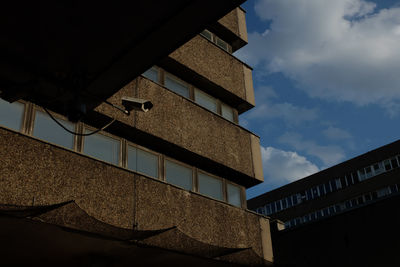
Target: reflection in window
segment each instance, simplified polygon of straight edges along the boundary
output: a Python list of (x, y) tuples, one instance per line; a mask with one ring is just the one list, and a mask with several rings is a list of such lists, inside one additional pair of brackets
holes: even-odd
[(158, 178), (158, 156), (154, 154), (132, 146), (128, 145), (127, 151), (128, 163), (127, 165), (128, 169), (139, 172), (152, 177), (157, 178)]
[[(74, 143), (74, 136), (66, 131), (55, 122), (45, 113), (40, 111), (36, 111), (35, 118), (33, 136), (37, 137), (43, 140), (71, 149), (73, 149)], [(56, 118), (59, 122), (65, 126), (68, 130), (75, 131), (75, 127), (74, 124), (66, 120)]]
[(159, 74), (158, 70), (154, 67), (152, 67), (142, 74), (145, 77), (153, 81), (153, 82), (157, 82), (158, 84), (159, 78)]
[(240, 187), (239, 189), (239, 187), (228, 183), (227, 185), (227, 189), (228, 203), (229, 203), (238, 207), (242, 206), (241, 205)]
[(2, 99), (0, 99), (0, 124), (12, 129), (15, 130), (19, 131), (21, 129), (23, 118), (24, 108), (24, 104), (18, 102), (10, 103)]
[(174, 78), (167, 74), (165, 78), (165, 87), (178, 94), (187, 98), (189, 98), (190, 94), (189, 93), (189, 86), (186, 84), (177, 80), (178, 79)]
[(234, 120), (234, 116), (233, 109), (230, 107), (224, 104), (222, 104), (221, 107), (221, 113), (222, 117), (223, 117), (228, 120), (233, 122)]
[(198, 175), (198, 187), (199, 193), (212, 197), (219, 200), (223, 200), (222, 187), (222, 181), (219, 179), (210, 176), (199, 172)]
[[(84, 154), (86, 154), (105, 161), (111, 163), (118, 165), (119, 160), (120, 148), (120, 141), (116, 139), (109, 137), (99, 133), (91, 135), (84, 138)], [(86, 130), (86, 133), (90, 133), (92, 131)]]
[(199, 90), (195, 90), (195, 102), (209, 110), (215, 112), (217, 112), (217, 100), (207, 94), (206, 94)]
[(192, 188), (192, 169), (173, 162), (166, 159), (165, 164), (165, 174), (166, 180), (167, 182), (178, 186), (183, 188), (187, 190), (191, 190)]

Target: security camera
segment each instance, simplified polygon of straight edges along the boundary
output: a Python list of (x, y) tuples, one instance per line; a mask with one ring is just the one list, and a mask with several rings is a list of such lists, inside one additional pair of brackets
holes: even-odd
[(153, 104), (148, 100), (141, 99), (130, 97), (122, 97), (122, 105), (125, 107), (126, 111), (130, 112), (132, 110), (142, 111), (145, 112), (149, 111), (153, 106)]

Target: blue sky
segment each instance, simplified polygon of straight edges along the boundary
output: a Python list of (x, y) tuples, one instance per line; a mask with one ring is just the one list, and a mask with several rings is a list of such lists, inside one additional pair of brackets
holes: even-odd
[(256, 107), (240, 116), (240, 124), (254, 132), (260, 136), (265, 182), (248, 190), (246, 195), (250, 198), (306, 176), (396, 140), (400, 137), (400, 1), (386, 0), (372, 1), (350, 0), (249, 0), (242, 6), (246, 11), (249, 44), (234, 54), (253, 67), (253, 77), (256, 99)]

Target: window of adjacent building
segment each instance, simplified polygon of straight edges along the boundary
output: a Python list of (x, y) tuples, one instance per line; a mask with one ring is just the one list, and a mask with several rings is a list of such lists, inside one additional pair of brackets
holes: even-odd
[(228, 120), (233, 122), (234, 120), (234, 113), (232, 108), (227, 105), (223, 104), (221, 104), (221, 116)]
[(185, 83), (181, 81), (169, 74), (166, 74), (164, 83), (165, 87), (178, 94), (187, 98), (191, 97), (190, 96), (190, 90), (188, 84)]
[(17, 131), (21, 130), (22, 126), (24, 110), (24, 104), (18, 102), (10, 103), (2, 99), (0, 99), (0, 124)]
[(266, 215), (270, 215), (271, 213), (271, 206), (272, 205), (268, 204), (265, 206), (266, 214)]
[[(85, 136), (84, 141), (84, 148), (83, 153), (105, 161), (114, 164), (118, 165), (119, 161), (120, 147), (120, 140), (104, 135), (100, 133), (97, 133), (89, 136)], [(86, 133), (90, 133), (92, 131), (86, 130)]]
[(217, 100), (209, 95), (197, 89), (195, 91), (195, 102), (209, 110), (215, 112), (216, 114), (217, 110)]
[(128, 169), (142, 173), (151, 177), (158, 178), (158, 156), (150, 152), (145, 151), (141, 149), (128, 145), (127, 148), (127, 167)]
[(187, 190), (191, 190), (192, 188), (192, 169), (176, 163), (172, 161), (168, 160), (165, 160), (165, 177), (167, 182), (183, 188)]
[[(74, 136), (66, 131), (55, 122), (45, 113), (37, 110), (35, 114), (35, 118), (33, 132), (33, 136), (52, 143), (71, 149), (75, 148), (74, 147)], [(71, 131), (75, 131), (75, 125), (68, 121), (60, 118), (56, 118), (58, 121)]]
[(219, 179), (200, 172), (198, 172), (198, 189), (199, 193), (206, 195), (219, 200), (223, 200), (222, 181)]
[(227, 183), (227, 193), (228, 203), (229, 203), (235, 206), (240, 207), (241, 205), (241, 192), (240, 187)]
[(153, 67), (149, 69), (142, 74), (145, 77), (153, 81), (154, 82), (158, 83), (159, 81), (159, 72), (157, 68)]

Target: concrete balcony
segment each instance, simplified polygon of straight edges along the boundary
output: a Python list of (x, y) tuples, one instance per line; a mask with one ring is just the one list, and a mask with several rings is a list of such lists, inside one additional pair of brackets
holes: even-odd
[(169, 57), (160, 62), (160, 65), (169, 71), (178, 75), (184, 79), (210, 94), (215, 96), (234, 107), (238, 110), (239, 114), (248, 110), (255, 106), (254, 92), (252, 80), (252, 71), (250, 67), (229, 53), (223, 50), (202, 36), (198, 35), (169, 55)]
[[(249, 260), (256, 260), (256, 263), (264, 262), (272, 262), (272, 248), (270, 236), (269, 220), (253, 213), (165, 183), (92, 158), (4, 128), (0, 128), (0, 178), (0, 205), (7, 205), (36, 207), (66, 202), (72, 200), (91, 218), (114, 227), (147, 231), (176, 227), (182, 235), (173, 235), (164, 240), (151, 239), (151, 245), (167, 249), (184, 235), (200, 244), (214, 247), (244, 249), (251, 248), (253, 255)], [(80, 221), (67, 221), (73, 214), (66, 212), (59, 218), (53, 218), (58, 225), (66, 224), (70, 228), (80, 227)], [(238, 257), (231, 262), (249, 264), (246, 258)], [(236, 262), (237, 258), (245, 262)], [(182, 251), (174, 246), (175, 251)]]
[[(133, 96), (149, 100), (154, 104), (153, 109), (147, 113), (135, 112), (127, 116), (105, 104), (100, 105), (96, 110), (101, 113), (116, 118), (126, 126), (124, 138), (131, 139), (133, 143), (139, 139), (138, 134), (130, 134), (134, 131), (142, 131), (145, 136), (140, 141), (155, 150), (192, 165), (221, 176), (246, 187), (257, 184), (263, 181), (262, 167), (259, 138), (247, 130), (235, 124), (183, 97), (143, 77), (139, 77), (122, 89), (108, 101), (120, 105), (122, 96)], [(152, 140), (149, 136), (153, 136)]]
[(247, 30), (245, 16), (245, 12), (242, 8), (238, 7), (216, 22), (216, 23), (209, 26), (209, 29), (218, 35), (223, 39), (231, 44), (233, 51), (235, 51), (246, 45), (248, 41), (247, 34)]

